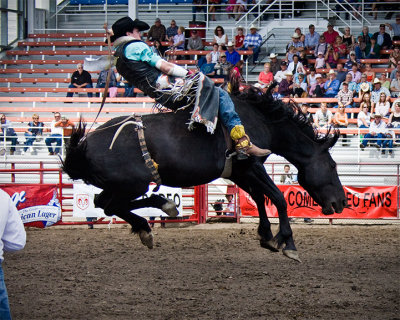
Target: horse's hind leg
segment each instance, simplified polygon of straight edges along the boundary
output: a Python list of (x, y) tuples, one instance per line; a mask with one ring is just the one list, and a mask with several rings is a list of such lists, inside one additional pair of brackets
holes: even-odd
[(96, 207), (101, 207), (104, 211), (107, 216), (116, 215), (130, 224), (132, 228), (132, 232), (138, 234), (140, 238), (142, 243), (149, 248), (153, 248), (153, 235), (150, 227), (146, 219), (130, 212), (133, 203), (131, 199), (123, 198), (119, 197), (112, 193), (103, 190), (100, 194), (96, 195), (94, 202)]
[(147, 207), (151, 207), (160, 209), (171, 217), (176, 217), (179, 213), (176, 207), (176, 205), (174, 201), (165, 198), (155, 194), (154, 194), (150, 196), (150, 197), (138, 200), (135, 200), (131, 201), (131, 207), (130, 205), (131, 210)]

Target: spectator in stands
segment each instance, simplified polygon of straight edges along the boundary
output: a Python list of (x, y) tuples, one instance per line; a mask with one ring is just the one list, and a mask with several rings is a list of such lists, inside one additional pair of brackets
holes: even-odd
[(380, 57), (380, 47), (376, 42), (376, 38), (371, 38), (371, 40), (370, 44), (367, 44), (365, 48), (364, 54), (366, 59), (379, 59)]
[(273, 92), (272, 94), (273, 100), (278, 101), (276, 100), (280, 100), (284, 97), (279, 93), (279, 87), (278, 85), (273, 88)]
[[(346, 76), (349, 75), (351, 76), (351, 81), (357, 83), (359, 83), (361, 81), (362, 75), (360, 71), (359, 72), (357, 63), (353, 63), (351, 67), (351, 69), (347, 74)], [(367, 75), (365, 75), (366, 80), (367, 79)]]
[(343, 88), (340, 90), (339, 91), (337, 95), (338, 100), (338, 104), (339, 106), (342, 105), (346, 108), (349, 107), (349, 108), (353, 107), (353, 92), (349, 90), (347, 82), (343, 82)]
[[(108, 74), (108, 69), (100, 71), (99, 76), (97, 80), (96, 88), (105, 88), (107, 80)], [(108, 88), (114, 87), (117, 87), (117, 81), (115, 73), (112, 69), (111, 71), (110, 80)], [(100, 95), (100, 93), (96, 93), (96, 96), (99, 97)]]
[(69, 142), (69, 137), (71, 136), (73, 128), (75, 127), (74, 123), (64, 116), (62, 116), (60, 120), (55, 123), (55, 128), (62, 128), (63, 131), (64, 143), (66, 146)]
[(349, 51), (353, 49), (354, 47), (355, 41), (356, 43), (354, 36), (351, 34), (350, 27), (346, 26), (344, 30), (345, 32), (342, 37), (342, 41), (346, 46)]
[(360, 69), (361, 65), (360, 59), (356, 58), (356, 55), (354, 51), (351, 51), (349, 55), (349, 59), (346, 62), (344, 66), (344, 70), (345, 69), (348, 71), (352, 70), (353, 63), (354, 64), (356, 64), (357, 70)]
[(337, 36), (334, 43), (333, 44), (334, 51), (338, 54), (338, 58), (340, 59), (344, 59), (347, 58), (348, 51), (347, 50), (347, 45), (344, 43), (343, 42), (342, 37), (338, 36)]
[(376, 40), (376, 44), (382, 49), (387, 50), (385, 49), (390, 49), (392, 45), (392, 41), (390, 36), (385, 30), (385, 24), (380, 24), (379, 31), (375, 33), (374, 34), (371, 39), (371, 40), (374, 39)]
[[(45, 139), (45, 143), (48, 148), (49, 154), (50, 155), (56, 155), (60, 153), (60, 150), (62, 143), (63, 128), (59, 126), (59, 127), (54, 126), (56, 123), (61, 121), (61, 115), (59, 112), (55, 112), (54, 115), (54, 119), (51, 123), (51, 125), (50, 129), (51, 133), (50, 136)], [(53, 151), (52, 143), (56, 143), (56, 146)]]
[(217, 63), (220, 59), (221, 52), (219, 50), (219, 45), (216, 43), (213, 44), (213, 48), (212, 52), (210, 52), (212, 60), (213, 63)]
[(400, 101), (398, 98), (393, 104), (394, 110), (395, 111), (391, 112), (388, 122), (388, 127), (396, 128), (400, 128)]
[(226, 50), (226, 46), (228, 43), (228, 37), (224, 30), (225, 29), (221, 26), (217, 26), (214, 31), (214, 42), (218, 44), (220, 48), (218, 49), (221, 50)]
[(119, 88), (124, 88), (124, 97), (136, 97), (137, 94), (134, 91), (134, 86), (131, 84), (120, 75), (118, 73), (117, 77), (118, 85)]
[(322, 128), (329, 127), (332, 123), (333, 116), (331, 111), (329, 109), (328, 111), (327, 104), (325, 103), (321, 103), (320, 108), (315, 114), (314, 121), (314, 125), (318, 128)]
[(356, 97), (356, 93), (357, 83), (354, 81), (353, 80), (352, 75), (349, 73), (347, 73), (346, 76), (345, 81), (341, 83), (341, 84), (339, 88), (341, 91), (343, 87), (343, 83), (346, 82), (348, 85), (348, 90), (352, 92), (354, 98), (355, 95)]
[(304, 50), (299, 53), (299, 61), (302, 63), (303, 67), (308, 68), (308, 63), (307, 52)]
[(372, 83), (375, 78), (375, 72), (372, 70), (371, 65), (370, 63), (366, 63), (365, 66), (365, 72), (364, 70), (363, 75), (366, 75), (366, 81), (372, 84)]
[(203, 42), (201, 38), (199, 36), (197, 30), (192, 30), (191, 32), (191, 36), (188, 41), (187, 48), (187, 50), (203, 50), (204, 48)]
[(25, 146), (21, 154), (24, 155), (27, 151), (29, 147), (31, 152), (33, 151), (32, 146), (34, 141), (37, 139), (39, 140), (41, 137), (43, 132), (44, 124), (43, 122), (39, 122), (39, 115), (35, 113), (32, 117), (32, 121), (28, 123), (28, 127), (29, 127), (25, 132), (24, 134), (26, 139), (25, 144)]
[(213, 77), (215, 74), (215, 67), (216, 63), (213, 63), (212, 60), (211, 53), (208, 53), (206, 56), (206, 63), (205, 63), (201, 66), (200, 71), (204, 74), (210, 77)]
[(287, 66), (287, 65), (286, 61), (281, 61), (280, 66), (281, 70), (276, 73), (274, 77), (274, 80), (279, 83), (284, 79), (286, 78)]
[(299, 60), (299, 56), (298, 55), (294, 55), (293, 57), (293, 61), (288, 64), (288, 70), (292, 72), (293, 74), (298, 72), (299, 67), (300, 68), (300, 72), (304, 74), (306, 73), (306, 72), (303, 65), (302, 64)]
[(396, 78), (391, 81), (391, 85), (390, 89), (391, 93), (391, 96), (396, 98), (399, 97), (400, 97), (400, 71), (397, 70), (396, 73)]
[(236, 13), (236, 19), (234, 20), (238, 21), (242, 15), (243, 13), (243, 12), (247, 11), (247, 0), (236, 0), (236, 6), (235, 4), (233, 12)]
[(327, 51), (324, 58), (325, 58), (325, 61), (327, 68), (332, 69), (332, 68), (336, 68), (339, 58), (338, 57), (338, 53), (333, 50), (335, 49), (331, 46), (333, 45), (328, 45)]
[(390, 31), (393, 31), (393, 36), (392, 40), (395, 41), (396, 41), (400, 40), (400, 14), (397, 14), (396, 16), (395, 23), (386, 23), (386, 27), (387, 25)]
[(281, 61), (276, 57), (278, 56), (274, 53), (272, 53), (269, 55), (270, 61), (270, 67), (272, 74), (273, 72), (274, 77), (278, 71), (282, 69), (280, 67)]
[(394, 69), (397, 66), (400, 61), (400, 47), (399, 45), (395, 45), (393, 50), (390, 54), (389, 59), (389, 68), (393, 67)]
[(0, 143), (2, 143), (6, 141), (10, 141), (11, 142), (10, 155), (14, 155), (16, 145), (18, 141), (17, 135), (15, 131), (12, 127), (12, 125), (11, 121), (7, 120), (5, 114), (0, 114), (0, 126), (1, 130), (0, 139)]
[(302, 73), (298, 73), (298, 77), (295, 80), (293, 88), (294, 97), (297, 98), (303, 97), (301, 98), (303, 98), (308, 96), (307, 91), (307, 83), (305, 77), (306, 76)]
[(325, 57), (325, 53), (326, 54), (328, 48), (328, 44), (325, 39), (325, 36), (321, 35), (319, 39), (319, 42), (315, 48), (314, 52), (314, 56), (315, 55), (317, 56), (319, 52), (322, 52)]
[(206, 16), (207, 8), (207, 1), (205, 0), (193, 0), (192, 12), (193, 14), (193, 22), (197, 21), (196, 20), (196, 12), (200, 12), (201, 10)]
[(358, 114), (357, 118), (357, 122), (358, 128), (369, 128), (371, 115), (370, 113), (367, 105), (363, 104), (362, 107), (360, 104), (360, 111)]
[(309, 94), (310, 97), (317, 97), (319, 98), (324, 96), (325, 89), (324, 88), (324, 80), (321, 75), (322, 74), (316, 74), (315, 79), (316, 77), (317, 82), (310, 87)]
[[(357, 85), (358, 94), (359, 99), (360, 97), (360, 101), (363, 101), (364, 96), (367, 94), (368, 94), (368, 102), (369, 100), (372, 105), (371, 96), (372, 86), (370, 83), (366, 82), (363, 82)], [(371, 108), (370, 109), (371, 111)]]
[[(178, 28), (178, 27), (175, 20), (173, 18), (170, 23), (170, 25), (166, 30), (166, 40), (171, 42), (173, 41), (173, 37), (177, 34)], [(195, 14), (194, 15), (195, 17)]]
[[(0, 201), (1, 205), (0, 210), (0, 298), (0, 318), (4, 320), (11, 320), (11, 315), (7, 290), (4, 278), (4, 274), (2, 264), (4, 261), (4, 251), (8, 251), (11, 252), (21, 250), (23, 249), (26, 243), (26, 234), (22, 220), (21, 215), (16, 208), (15, 204), (4, 190), (0, 190)], [(36, 212), (42, 212), (39, 208), (37, 211), (33, 211), (32, 216), (34, 216)], [(35, 203), (35, 199), (30, 200)]]
[(285, 74), (286, 78), (287, 79), (284, 79), (280, 82), (278, 91), (282, 96), (287, 97), (293, 96), (294, 83), (293, 80), (293, 74), (291, 71), (287, 70)]
[(363, 108), (364, 106), (368, 107), (368, 111), (370, 112), (372, 111), (372, 107), (371, 94), (368, 90), (367, 92), (362, 92), (362, 95), (360, 97), (360, 108)]
[[(363, 58), (363, 54), (365, 50), (366, 45), (363, 41), (363, 40), (361, 36), (358, 36), (356, 41), (355, 42), (353, 50), (355, 52), (355, 56), (357, 60), (358, 60)], [(359, 64), (359, 61), (358, 62)]]
[(361, 31), (360, 35), (362, 38), (362, 42), (366, 44), (364, 45), (370, 44), (370, 39), (372, 38), (373, 34), (369, 32), (369, 28), (368, 26), (364, 26), (362, 29), (362, 33)]
[(324, 87), (325, 90), (324, 97), (328, 97), (332, 98), (336, 96), (338, 94), (340, 83), (336, 78), (336, 74), (334, 70), (332, 69), (331, 69), (328, 74), (329, 79), (325, 82)]
[(290, 172), (290, 165), (285, 164), (284, 167), (284, 174), (281, 175), (280, 179), (280, 183), (283, 184), (293, 184), (294, 181), (293, 174), (294, 173)]
[[(374, 142), (370, 143), (371, 145), (375, 147), (379, 150), (383, 147), (385, 147), (388, 145), (389, 141), (393, 142), (393, 140), (388, 138), (388, 130), (386, 124), (382, 119), (382, 115), (378, 114), (373, 115), (374, 121), (370, 122), (369, 132), (365, 135), (363, 140), (360, 146), (361, 151), (368, 145), (369, 141), (373, 139)], [(384, 150), (382, 150), (382, 154), (385, 154)], [(392, 153), (391, 149), (388, 153)], [(389, 145), (390, 150), (392, 146)]]
[(167, 47), (162, 45), (162, 44), (159, 40), (155, 40), (152, 47), (151, 46), (152, 51), (161, 57), (163, 57), (163, 59), (165, 55), (165, 51), (167, 50)]
[(225, 53), (223, 51), (220, 56), (220, 60), (214, 67), (216, 75), (215, 77), (222, 78), (225, 80), (229, 80), (228, 79), (229, 72), (232, 67), (232, 64), (227, 61), (227, 58)]
[(287, 50), (288, 52), (290, 47), (294, 47), (294, 53), (298, 54), (297, 53), (304, 50), (304, 43), (300, 41), (300, 36), (299, 34), (295, 32), (292, 36), (292, 40), (288, 43), (287, 48)]
[(172, 49), (175, 50), (184, 50), (185, 48), (185, 29), (183, 26), (179, 26), (178, 29), (177, 33), (173, 38), (173, 42)]
[(208, 10), (211, 15), (211, 21), (216, 21), (215, 12), (219, 10), (219, 5), (221, 4), (221, 0), (209, 0), (209, 5)]
[(235, 42), (234, 47), (235, 45), (235, 50), (243, 50), (244, 48), (244, 38), (245, 40), (244, 32), (244, 28), (241, 26), (240, 25), (237, 29), (237, 34), (235, 36)]
[(319, 40), (320, 36), (316, 31), (315, 33), (315, 26), (312, 24), (310, 24), (309, 27), (309, 32), (305, 37), (305, 48), (308, 50), (314, 50), (317, 45), (319, 44)]
[[(346, 113), (345, 112), (345, 106), (340, 102), (339, 101), (339, 106), (337, 111), (334, 116), (332, 122), (335, 128), (347, 128), (348, 124), (348, 117)], [(341, 134), (342, 138), (343, 138), (342, 142), (342, 146), (348, 146), (347, 138), (347, 134)]]
[(396, 78), (397, 71), (398, 72), (400, 72), (400, 60), (397, 64), (396, 68), (395, 69), (391, 71), (390, 75), (390, 79), (391, 81)]
[[(90, 73), (83, 69), (83, 65), (81, 63), (77, 64), (77, 71), (74, 72), (71, 77), (71, 83), (68, 88), (93, 88), (92, 81), (92, 79)], [(73, 92), (68, 92), (66, 97), (71, 97), (73, 96)], [(90, 99), (93, 95), (92, 92), (88, 92), (87, 94)]]
[(315, 84), (317, 83), (316, 75), (316, 71), (314, 67), (313, 66), (309, 69), (309, 73), (306, 78), (307, 83), (308, 87), (310, 87)]
[(155, 20), (155, 24), (152, 26), (151, 27), (147, 34), (147, 40), (150, 41), (158, 40), (161, 41), (161, 42), (166, 40), (166, 29), (164, 25), (161, 22), (160, 18), (156, 18)]
[(380, 96), (382, 92), (385, 94), (387, 102), (388, 101), (390, 100), (390, 93), (388, 89), (381, 86), (381, 83), (379, 79), (375, 77), (373, 85), (373, 89), (371, 93), (371, 100), (373, 104), (373, 105), (378, 103), (380, 99)]
[(382, 72), (380, 78), (381, 83), (382, 87), (384, 87), (388, 89), (390, 92), (390, 81), (387, 77), (385, 72)]
[(347, 72), (348, 71), (344, 70), (342, 62), (337, 64), (336, 79), (341, 83), (345, 80), (347, 73)]
[(240, 60), (240, 56), (238, 52), (234, 49), (234, 46), (232, 42), (230, 40), (227, 44), (227, 51), (225, 52), (227, 60), (227, 61), (233, 65), (237, 65), (235, 64)]
[(253, 65), (256, 65), (258, 62), (258, 58), (262, 41), (262, 37), (261, 36), (257, 31), (258, 31), (258, 27), (256, 25), (252, 24), (250, 27), (250, 33), (247, 34), (244, 41), (244, 48), (247, 50), (252, 50), (253, 52)]
[(388, 98), (384, 92), (382, 92), (381, 91), (379, 100), (375, 105), (373, 102), (372, 107), (372, 112), (376, 114), (377, 113), (379, 113), (382, 117), (386, 118), (389, 117), (390, 113), (390, 103), (387, 98)]
[(326, 66), (325, 59), (324, 55), (322, 51), (320, 51), (319, 53), (318, 51), (317, 58), (315, 60), (314, 68), (317, 69), (324, 69)]
[(303, 35), (300, 27), (296, 27), (294, 32), (298, 34), (299, 38)]
[(238, 92), (240, 89), (241, 82), (243, 81), (243, 76), (242, 76), (244, 60), (239, 60), (239, 62), (231, 68), (229, 75), (229, 82), (227, 91), (230, 93), (234, 92)]
[(260, 72), (258, 78), (258, 82), (255, 86), (259, 88), (264, 89), (270, 85), (274, 78), (274, 77), (271, 71), (270, 70), (270, 62), (269, 64), (268, 62), (264, 64), (264, 70)]
[(292, 63), (293, 61), (294, 56), (297, 56), (296, 50), (294, 46), (290, 46), (286, 54), (286, 59), (285, 59), (288, 64)]
[(333, 29), (333, 25), (332, 24), (328, 24), (327, 27), (327, 32), (326, 30), (323, 34), (327, 43), (333, 45), (333, 44), (335, 41), (337, 36), (339, 36), (338, 32)]

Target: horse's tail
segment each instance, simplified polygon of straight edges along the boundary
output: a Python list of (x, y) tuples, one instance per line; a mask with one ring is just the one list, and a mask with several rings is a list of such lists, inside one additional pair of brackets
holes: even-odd
[(85, 134), (86, 128), (86, 124), (81, 117), (77, 127), (73, 128), (70, 140), (66, 147), (66, 155), (64, 160), (62, 160), (62, 169), (68, 174), (70, 178), (74, 180), (81, 179), (87, 182), (87, 176), (90, 171), (89, 164), (86, 157), (86, 148), (87, 144)]

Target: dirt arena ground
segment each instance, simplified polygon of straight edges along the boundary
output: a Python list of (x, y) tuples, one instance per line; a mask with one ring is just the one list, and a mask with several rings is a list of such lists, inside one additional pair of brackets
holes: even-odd
[(210, 224), (180, 228), (155, 228), (155, 248), (151, 251), (141, 245), (138, 238), (130, 234), (129, 229), (125, 226), (114, 227), (110, 230), (104, 227), (91, 230), (84, 228), (50, 228), (46, 230), (32, 229), (27, 230), (28, 241), (24, 251), (5, 255), (4, 270), (14, 319), (208, 319), (387, 319), (400, 319), (400, 265), (399, 252), (400, 246), (399, 225), (371, 226), (326, 226), (294, 224), (293, 228), (297, 247), (303, 263), (298, 263), (285, 257), (280, 253), (272, 253), (258, 246), (255, 224)]

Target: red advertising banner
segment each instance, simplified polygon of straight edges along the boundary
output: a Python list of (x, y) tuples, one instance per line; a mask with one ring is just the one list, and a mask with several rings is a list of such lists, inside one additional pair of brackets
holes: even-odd
[[(345, 218), (360, 219), (397, 218), (397, 210), (398, 188), (394, 186), (353, 187), (344, 187), (349, 207), (339, 214), (335, 214), (327, 216), (323, 214), (321, 208), (301, 186), (297, 185), (278, 185), (278, 187), (283, 193), (288, 206), (288, 217), (332, 218), (341, 219)], [(247, 193), (240, 189), (240, 207), (243, 216), (258, 216), (258, 212), (254, 201)], [(278, 217), (277, 210), (270, 200), (266, 198), (266, 208), (268, 217)]]
[(25, 226), (30, 226), (42, 228), (55, 224), (61, 219), (61, 208), (58, 196), (57, 189), (54, 185), (39, 185), (35, 184), (31, 185), (24, 185), (17, 184), (13, 185), (1, 186), (2, 189), (9, 194), (18, 211)]

